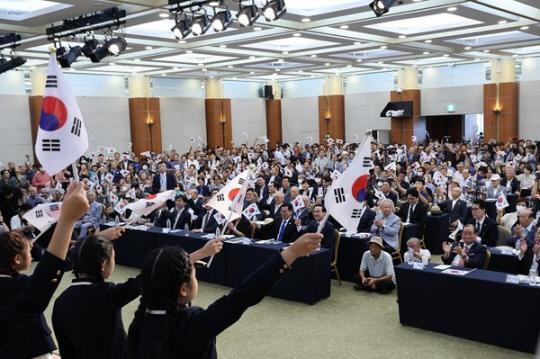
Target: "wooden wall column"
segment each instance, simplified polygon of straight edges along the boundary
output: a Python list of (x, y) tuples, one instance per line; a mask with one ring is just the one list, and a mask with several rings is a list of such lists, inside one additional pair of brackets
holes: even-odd
[(408, 90), (404, 90), (400, 93), (396, 91), (392, 91), (390, 97), (390, 102), (402, 102), (413, 101), (413, 116), (401, 118), (391, 118), (391, 126), (390, 141), (408, 145), (412, 145), (412, 136), (416, 136), (420, 140), (424, 140), (426, 130), (425, 121), (420, 120), (421, 109), (420, 105), (421, 91), (417, 89), (412, 89)]
[(35, 147), (39, 125), (41, 113), (41, 109), (43, 101), (43, 96), (39, 95), (29, 96), (30, 120), (32, 139), (32, 144), (34, 156), (33, 156), (35, 165), (39, 165), (39, 162), (35, 153)]
[(210, 147), (217, 147), (232, 148), (232, 127), (231, 104), (231, 99), (220, 99), (222, 98), (214, 99), (205, 99), (206, 119), (207, 145)]
[(269, 142), (267, 145), (268, 148), (274, 148), (277, 143), (282, 143), (282, 118), (281, 99), (266, 99), (266, 131)]
[(484, 84), (484, 141), (486, 142), (492, 139), (499, 141), (506, 142), (510, 139), (519, 137), (518, 129), (519, 120), (518, 116), (519, 112), (519, 84), (514, 82), (508, 82), (496, 84)]
[(160, 102), (159, 98), (143, 98), (137, 97), (135, 98), (129, 98), (130, 125), (131, 133), (132, 151), (137, 154), (147, 151), (152, 151), (158, 153), (162, 151), (161, 127), (160, 116)]
[(320, 143), (325, 143), (326, 134), (328, 135), (333, 139), (345, 139), (345, 118), (344, 95), (329, 95), (327, 96), (319, 96), (318, 100), (319, 108), (319, 139)]

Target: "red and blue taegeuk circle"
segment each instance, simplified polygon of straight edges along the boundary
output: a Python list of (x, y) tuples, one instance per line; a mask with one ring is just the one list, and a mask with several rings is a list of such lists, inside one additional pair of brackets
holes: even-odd
[(365, 175), (358, 177), (353, 183), (351, 188), (353, 197), (359, 202), (362, 202), (366, 200), (367, 191), (369, 175)]
[(240, 191), (242, 189), (238, 188), (235, 188), (231, 190), (228, 194), (228, 196), (231, 201), (234, 200)]
[(54, 131), (62, 128), (65, 124), (67, 120), (67, 109), (65, 105), (58, 97), (48, 96), (43, 99), (40, 121), (40, 128), (45, 131)]

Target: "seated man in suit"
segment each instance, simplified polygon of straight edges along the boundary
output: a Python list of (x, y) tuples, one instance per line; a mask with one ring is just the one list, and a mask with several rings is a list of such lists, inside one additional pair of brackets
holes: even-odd
[(190, 197), (187, 203), (188, 208), (193, 212), (193, 215), (199, 217), (201, 213), (204, 213), (203, 203), (203, 199), (199, 194), (197, 190), (198, 189), (192, 189), (189, 191)]
[(97, 229), (101, 223), (102, 224), (104, 219), (103, 215), (104, 211), (104, 205), (96, 201), (96, 193), (90, 190), (87, 194), (88, 201), (90, 206), (87, 212), (82, 219), (76, 222), (75, 228), (80, 229), (79, 239), (81, 239), (86, 237), (88, 230), (92, 228)]
[(401, 225), (401, 221), (399, 217), (393, 213), (395, 208), (392, 201), (388, 199), (384, 199), (379, 202), (379, 206), (382, 212), (375, 216), (374, 222), (371, 228), (370, 232), (383, 239), (384, 250), (390, 252), (394, 252), (398, 247), (400, 239), (399, 237)]
[(176, 179), (173, 174), (167, 172), (166, 162), (160, 162), (158, 166), (158, 173), (155, 174), (152, 183), (152, 189), (153, 193), (157, 193), (175, 189), (177, 185)]
[(272, 202), (268, 209), (270, 212), (270, 217), (276, 219), (280, 218), (280, 210), (281, 206), (285, 203), (284, 198), (285, 200), (285, 196), (284, 193), (280, 191), (276, 191)]
[[(307, 228), (300, 234), (307, 233), (320, 233), (324, 236), (321, 242), (321, 247), (331, 249), (333, 249), (335, 244), (335, 238), (336, 236), (335, 229), (331, 222), (327, 220), (324, 224), (323, 228), (319, 232), (319, 227), (321, 223), (325, 217), (327, 213), (326, 208), (320, 204), (316, 204), (313, 208), (312, 212), (314, 219), (309, 224)], [(301, 226), (298, 218), (295, 222), (297, 226), (297, 229), (301, 230)]]
[(476, 236), (475, 225), (469, 224), (464, 226), (462, 234), (462, 240), (452, 245), (446, 242), (443, 243), (443, 254), (442, 259), (445, 264), (450, 264), (453, 266), (482, 269), (486, 254), (486, 248), (476, 241)]
[(185, 195), (178, 195), (175, 200), (175, 205), (174, 209), (170, 213), (169, 218), (171, 225), (171, 229), (184, 229), (186, 224), (191, 228), (191, 215), (186, 207), (188, 200)]
[(359, 233), (370, 233), (376, 214), (375, 211), (374, 211), (367, 206), (365, 200), (364, 203), (364, 207), (362, 210), (359, 221), (357, 229), (358, 234)]
[(215, 233), (219, 225), (214, 216), (219, 212), (205, 204), (204, 206), (204, 210), (201, 214), (197, 220), (197, 224), (194, 227), (196, 228), (192, 231), (198, 232)]
[(291, 243), (295, 241), (299, 236), (299, 232), (293, 218), (292, 219), (293, 208), (291, 204), (282, 204), (280, 211), (280, 218), (275, 220), (271, 223), (263, 225), (257, 224), (257, 228), (265, 230), (271, 229), (271, 235), (276, 241), (286, 243)]
[(167, 227), (168, 221), (170, 224), (169, 217), (170, 213), (167, 209), (167, 207), (166, 203), (163, 203), (160, 207), (153, 211), (150, 216), (152, 220), (150, 223), (146, 224), (148, 226), (152, 226), (164, 228)]
[(472, 214), (473, 218), (467, 223), (473, 225), (476, 229), (476, 233), (481, 239), (481, 243), (487, 246), (492, 247), (496, 246), (498, 238), (498, 232), (497, 223), (493, 220), (486, 216), (486, 208), (485, 201), (481, 200), (475, 200), (472, 205)]
[(444, 202), (444, 212), (449, 214), (449, 226), (453, 232), (454, 228), (455, 229), (459, 221), (464, 225), (466, 221), (467, 211), (467, 203), (461, 199), (462, 192), (460, 187), (457, 185), (452, 188), (451, 193), (451, 199)]
[(246, 189), (246, 193), (243, 210), (254, 203), (257, 207), (260, 213), (256, 215), (251, 219), (254, 221), (259, 221), (264, 219), (265, 215), (262, 209), (258, 203), (256, 194), (254, 190), (250, 188)]
[(528, 246), (533, 246), (535, 241), (536, 233), (536, 226), (534, 222), (534, 217), (533, 213), (531, 209), (526, 209), (518, 213), (518, 223), (512, 229), (513, 236), (506, 240), (506, 245), (519, 249), (520, 245), (518, 242), (518, 239), (520, 243), (522, 240), (526, 241)]
[(380, 293), (387, 293), (391, 291), (395, 288), (395, 277), (393, 263), (390, 254), (383, 250), (383, 240), (379, 237), (374, 236), (369, 240), (369, 250), (364, 253), (362, 259), (359, 271), (359, 283), (354, 286), (354, 290), (359, 290), (376, 291)]
[(418, 237), (422, 237), (424, 228), (427, 218), (427, 206), (420, 202), (419, 198), (420, 194), (416, 188), (410, 188), (407, 192), (407, 202), (401, 205), (400, 209), (398, 214), (402, 222), (406, 223), (417, 224), (418, 226), (418, 231), (417, 233)]
[(295, 214), (295, 218), (300, 220), (301, 222), (301, 226), (305, 226), (309, 224), (309, 223), (312, 219), (312, 213), (309, 212), (310, 200), (308, 196), (303, 195), (301, 196), (304, 206), (304, 207), (299, 209)]
[(519, 261), (519, 273), (524, 274), (529, 274), (530, 271), (533, 271), (538, 277), (540, 274), (540, 228), (536, 230), (535, 239), (533, 245), (528, 245), (527, 241), (521, 241), (518, 255)]
[(394, 206), (396, 206), (398, 198), (397, 194), (393, 192), (392, 193), (392, 188), (389, 180), (383, 180), (382, 182), (381, 180), (381, 185), (380, 189), (383, 194), (384, 194), (385, 198), (391, 199), (394, 203)]

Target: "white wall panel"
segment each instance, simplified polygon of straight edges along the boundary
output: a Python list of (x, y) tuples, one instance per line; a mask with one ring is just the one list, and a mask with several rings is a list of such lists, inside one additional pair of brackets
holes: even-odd
[(519, 122), (519, 137), (522, 138), (536, 140), (540, 140), (539, 111), (539, 102), (538, 95), (540, 92), (540, 81), (528, 81), (526, 82), (521, 82), (519, 92), (519, 107), (520, 111)]
[(380, 117), (380, 113), (389, 101), (390, 92), (376, 92), (372, 93), (350, 94), (345, 96), (345, 141), (352, 142), (356, 141), (355, 134), (361, 139), (366, 129), (379, 130), (390, 130), (390, 119)]
[(200, 98), (160, 98), (162, 140), (162, 144), (164, 151), (171, 145), (180, 152), (187, 152), (190, 146), (197, 146), (200, 140), (197, 140), (195, 144), (191, 144), (189, 140), (192, 137), (196, 139), (200, 136), (206, 144), (206, 127), (205, 100)]
[[(232, 99), (231, 102), (232, 128), (233, 141), (237, 144), (246, 143), (246, 141), (251, 144), (255, 141), (256, 138), (266, 135), (266, 116), (265, 99)], [(241, 134), (245, 132), (247, 134), (247, 138)]]
[(30, 122), (29, 103), (28, 97), (24, 95), (4, 95), (0, 97), (0, 108), (3, 108), (0, 112), (0, 132), (1, 136), (0, 147), (0, 161), (5, 165), (10, 161), (14, 161), (18, 164), (23, 164), (26, 160), (25, 155), (28, 154), (33, 158), (33, 153)]
[(483, 113), (483, 85), (477, 85), (475, 86), (468, 86), (437, 88), (426, 88), (421, 90), (421, 113), (423, 116), (438, 115), (443, 115), (448, 114), (447, 109), (447, 104), (454, 104), (456, 108), (454, 113), (459, 114), (472, 114)]
[(293, 143), (297, 141), (302, 143), (306, 143), (306, 137), (312, 137), (314, 142), (318, 142), (319, 137), (318, 122), (318, 97), (308, 97), (306, 98), (300, 98), (286, 99), (282, 100), (282, 126), (283, 140), (284, 142)]

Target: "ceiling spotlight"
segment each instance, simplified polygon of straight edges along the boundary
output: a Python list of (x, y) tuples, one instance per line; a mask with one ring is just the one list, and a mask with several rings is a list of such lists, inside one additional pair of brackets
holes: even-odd
[(87, 57), (89, 57), (92, 53), (98, 46), (98, 41), (95, 39), (90, 39), (92, 40), (87, 40), (81, 50), (82, 50), (82, 53)]
[(221, 6), (223, 3), (223, 1), (221, 0), (211, 0), (213, 1), (209, 1), (208, 6), (215, 7)]
[(305, 23), (307, 23), (311, 21), (311, 19), (309, 18), (302, 18), (301, 21)]
[(191, 23), (187, 15), (185, 18), (178, 21), (177, 21), (175, 25), (171, 30), (176, 38), (180, 40), (181, 40), (187, 37), (191, 32)]
[(247, 27), (252, 25), (258, 18), (260, 16), (257, 7), (254, 5), (242, 6), (240, 3), (240, 7), (239, 10), (237, 14), (237, 19), (242, 27)]
[(24, 58), (20, 56), (15, 56), (17, 57), (14, 57), (10, 60), (5, 59), (4, 57), (0, 58), (0, 74), (5, 72), (16, 68), (23, 65), (27, 62), (26, 58)]
[(390, 8), (398, 1), (396, 0), (376, 0), (369, 4), (369, 6), (377, 17), (379, 17), (386, 13), (388, 13)]
[(203, 14), (205, 15), (198, 16), (193, 19), (192, 27), (191, 28), (193, 35), (198, 36), (203, 35), (209, 28), (211, 24), (210, 23), (209, 18), (207, 14)]
[(66, 51), (65, 53), (65, 48), (60, 48), (64, 50), (64, 51), (61, 52), (57, 51), (57, 59), (60, 64), (62, 68), (70, 68), (72, 63), (74, 63), (78, 57), (82, 54), (82, 50), (81, 46), (76, 46), (71, 48), (70, 49), (67, 53)]
[(125, 39), (121, 37), (117, 37), (109, 40), (103, 45), (107, 48), (111, 55), (116, 56), (117, 56), (125, 50), (127, 46), (127, 43)]
[(284, 0), (271, 0), (267, 2), (267, 3), (262, 9), (263, 15), (267, 21), (274, 21), (278, 19), (283, 16), (286, 12), (285, 4)]
[(218, 12), (218, 13), (214, 15), (213, 19), (212, 24), (213, 27), (216, 32), (220, 32), (224, 31), (229, 27), (232, 22), (232, 16), (230, 11), (229, 10), (225, 10), (225, 11)]
[(167, 18), (169, 17), (169, 13), (167, 12), (161, 12), (159, 15), (159, 17), (163, 18)]
[(108, 49), (107, 46), (99, 46), (91, 53), (87, 56), (93, 63), (99, 63), (102, 59), (106, 57), (110, 54)]

